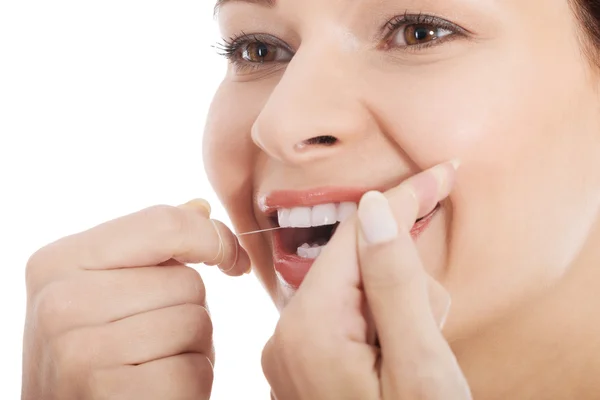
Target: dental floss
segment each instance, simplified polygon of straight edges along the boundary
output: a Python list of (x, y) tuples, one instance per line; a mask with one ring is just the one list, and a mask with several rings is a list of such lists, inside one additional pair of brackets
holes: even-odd
[(271, 228), (253, 231), (246, 232), (237, 234), (235, 235), (238, 237), (253, 234), (260, 233), (264, 232), (278, 230), (283, 228), (281, 227), (274, 227), (276, 228)]

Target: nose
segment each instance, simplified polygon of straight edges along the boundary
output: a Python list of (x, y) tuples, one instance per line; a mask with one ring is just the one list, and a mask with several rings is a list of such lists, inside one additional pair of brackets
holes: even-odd
[(311, 55), (307, 52), (301, 55), (301, 49), (292, 60), (252, 126), (252, 139), (261, 149), (271, 157), (287, 164), (299, 164), (316, 161), (333, 155), (360, 141), (372, 129), (373, 119), (361, 99), (361, 78), (339, 60)]

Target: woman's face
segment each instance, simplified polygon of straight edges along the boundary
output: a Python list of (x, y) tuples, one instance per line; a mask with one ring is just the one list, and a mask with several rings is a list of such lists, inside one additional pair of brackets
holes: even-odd
[[(441, 206), (413, 232), (426, 269), (450, 291), (454, 300), (452, 322), (466, 329), (467, 321), (482, 321), (558, 279), (573, 262), (596, 218), (598, 187), (600, 125), (596, 82), (580, 45), (576, 21), (567, 0), (289, 0), (255, 1), (223, 0), (217, 15), (231, 65), (212, 103), (205, 136), (204, 157), (208, 175), (239, 233), (277, 226), (278, 209), (282, 224), (297, 226), (328, 224), (345, 213), (369, 189), (387, 190), (418, 171), (457, 157), (462, 161), (455, 190)], [(283, 307), (301, 280), (317, 250), (296, 248), (325, 242), (332, 232), (327, 228), (293, 229), (247, 236), (242, 240), (253, 260), (255, 271), (278, 306)]]

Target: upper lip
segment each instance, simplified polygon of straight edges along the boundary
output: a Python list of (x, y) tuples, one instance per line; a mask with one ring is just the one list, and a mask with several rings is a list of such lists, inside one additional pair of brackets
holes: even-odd
[(307, 190), (284, 190), (274, 191), (267, 194), (257, 196), (257, 202), (259, 210), (265, 214), (270, 215), (282, 208), (305, 207), (310, 207), (321, 204), (333, 203), (350, 202), (358, 203), (363, 194), (374, 189), (341, 187), (320, 187)]

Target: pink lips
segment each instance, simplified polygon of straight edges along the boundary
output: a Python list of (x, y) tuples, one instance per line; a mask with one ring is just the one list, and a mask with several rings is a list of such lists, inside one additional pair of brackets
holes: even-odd
[[(329, 188), (325, 187), (304, 191), (278, 191), (259, 198), (259, 209), (265, 213), (272, 214), (280, 208), (289, 208), (305, 206), (311, 206), (327, 203), (354, 202), (358, 203), (363, 194), (372, 189), (341, 188)], [(283, 244), (281, 231), (276, 231), (273, 236), (273, 260), (276, 273), (283, 282), (293, 288), (298, 288), (315, 260), (303, 258), (285, 249)], [(426, 229), (439, 209), (439, 204), (427, 215), (416, 222), (411, 230), (412, 239), (417, 239)]]

